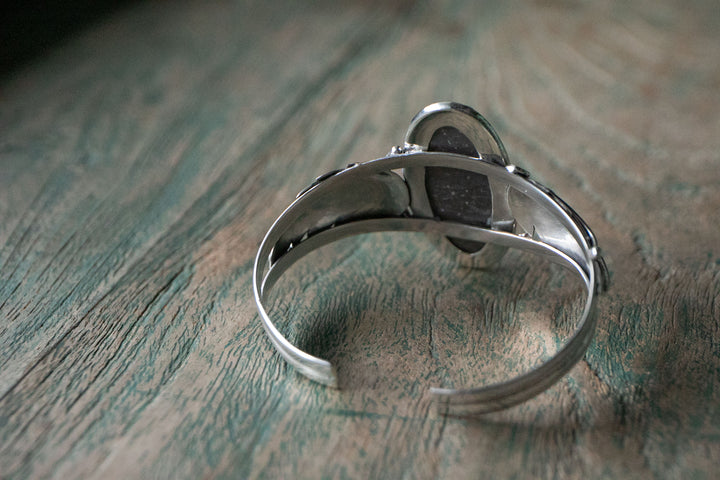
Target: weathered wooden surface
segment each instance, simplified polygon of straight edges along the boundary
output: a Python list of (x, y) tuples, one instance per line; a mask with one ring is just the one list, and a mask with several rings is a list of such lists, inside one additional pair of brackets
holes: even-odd
[[(382, 4), (266, 2), (257, 5), (197, 2), (145, 3), (111, 17), (2, 81), (0, 92), (0, 477), (121, 478), (275, 477), (294, 478), (524, 478), (714, 478), (720, 463), (720, 95), (720, 16), (715, 2), (568, 3), (406, 3), (390, 8)], [(273, 310), (287, 335), (337, 363), (345, 389), (337, 392), (306, 381), (288, 368), (264, 337), (251, 296), (251, 265), (258, 243), (273, 219), (313, 177), (329, 169), (379, 156), (401, 140), (410, 117), (425, 104), (448, 98), (474, 106), (495, 124), (514, 161), (560, 193), (593, 226), (606, 253), (614, 284), (600, 303), (599, 331), (583, 362), (555, 387), (523, 406), (479, 419), (442, 418), (430, 409), (425, 391), (429, 385), (477, 385), (528, 367), (556, 347), (576, 310), (575, 286), (563, 274), (520, 254), (507, 255), (497, 272), (467, 272), (443, 258), (422, 236), (389, 234), (344, 241), (315, 254), (284, 281)]]

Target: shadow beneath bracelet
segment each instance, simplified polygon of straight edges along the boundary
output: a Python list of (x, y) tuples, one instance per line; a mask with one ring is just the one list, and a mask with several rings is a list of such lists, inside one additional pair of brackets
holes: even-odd
[(280, 330), (302, 350), (331, 362), (336, 370), (343, 400), (352, 409), (375, 405), (377, 413), (394, 411), (412, 415), (430, 407), (427, 391), (430, 387), (473, 388), (503, 381), (528, 371), (552, 357), (564, 344), (576, 325), (584, 298), (580, 282), (565, 270), (535, 256), (515, 251), (509, 251), (496, 267), (482, 270), (461, 267), (441, 255), (432, 243), (420, 235), (391, 233), (367, 235), (361, 238), (338, 242), (308, 256), (287, 273), (279, 296), (283, 302), (274, 309)]

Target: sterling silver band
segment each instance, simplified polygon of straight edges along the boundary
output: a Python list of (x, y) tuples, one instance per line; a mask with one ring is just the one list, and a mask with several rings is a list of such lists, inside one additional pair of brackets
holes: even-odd
[[(526, 171), (508, 164), (504, 147), (485, 119), (468, 107), (449, 102), (428, 106), (414, 119), (403, 147), (397, 147), (387, 156), (323, 175), (301, 193), (274, 223), (261, 243), (256, 259), (253, 277), (254, 294), (264, 328), (275, 347), (285, 360), (310, 379), (331, 386), (337, 386), (336, 372), (330, 363), (298, 349), (276, 328), (264, 307), (266, 297), (284, 271), (311, 251), (348, 236), (381, 231), (407, 231), (439, 234), (449, 238), (448, 245), (466, 256), (482, 260), (480, 265), (496, 260), (499, 252), (508, 247), (529, 251), (567, 268), (580, 278), (587, 294), (583, 310), (574, 332), (566, 343), (552, 358), (532, 370), (505, 382), (464, 390), (432, 388), (430, 393), (443, 412), (452, 414), (481, 413), (502, 409), (522, 402), (545, 390), (566, 374), (583, 356), (592, 339), (596, 323), (594, 310), (597, 294), (608, 286), (608, 274), (594, 236), (583, 219), (553, 192), (531, 179)], [(473, 199), (485, 205), (468, 207), (466, 199), (453, 210), (439, 204), (453, 188), (460, 191), (456, 196)], [(464, 154), (451, 152), (465, 149)]]

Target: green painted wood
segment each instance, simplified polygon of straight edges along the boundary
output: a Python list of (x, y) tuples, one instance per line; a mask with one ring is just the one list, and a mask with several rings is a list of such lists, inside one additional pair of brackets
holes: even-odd
[[(714, 2), (605, 4), (505, 3), (501, 5), (406, 3), (396, 7), (364, 3), (200, 2), (141, 4), (112, 16), (4, 79), (0, 87), (0, 478), (640, 478), (716, 478), (720, 459), (720, 246), (717, 239), (720, 206), (719, 19)], [(251, 263), (262, 235), (295, 193), (323, 171), (380, 156), (401, 140), (410, 118), (424, 105), (447, 98), (472, 105), (494, 122), (513, 160), (560, 193), (593, 226), (606, 253), (614, 287), (599, 301), (599, 331), (584, 360), (553, 388), (523, 406), (480, 418), (445, 418), (433, 412), (426, 393), (428, 385), (470, 386), (506, 378), (554, 352), (574, 323), (579, 288), (561, 272), (518, 252), (509, 253), (496, 270), (474, 273), (456, 265), (420, 235), (380, 234), (345, 240), (310, 256), (282, 280), (272, 311), (290, 338), (337, 363), (343, 389), (337, 392), (309, 382), (288, 368), (263, 336), (251, 294)]]

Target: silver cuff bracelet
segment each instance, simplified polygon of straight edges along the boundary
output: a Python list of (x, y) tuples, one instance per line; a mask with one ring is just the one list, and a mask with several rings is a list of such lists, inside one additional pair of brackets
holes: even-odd
[(394, 147), (388, 156), (321, 175), (278, 217), (262, 241), (256, 258), (253, 276), (254, 295), (264, 328), (278, 352), (304, 376), (326, 385), (337, 386), (336, 372), (329, 362), (302, 351), (285, 338), (275, 326), (264, 307), (266, 297), (284, 271), (308, 253), (332, 242), (349, 236), (379, 231), (407, 231), (439, 234), (447, 238), (447, 245), (470, 259), (475, 266), (489, 266), (498, 260), (506, 248), (511, 247), (538, 254), (569, 269), (580, 277), (587, 295), (580, 319), (566, 343), (553, 357), (530, 371), (504, 382), (471, 389), (431, 389), (432, 396), (444, 413), (455, 414), (491, 412), (518, 404), (547, 389), (566, 374), (583, 356), (593, 338), (596, 322), (594, 313), (597, 294), (608, 287), (608, 273), (593, 233), (580, 216), (551, 190), (531, 179), (528, 172), (509, 163), (506, 151), (490, 124), (478, 113), (464, 105), (443, 102), (427, 106), (412, 121), (402, 146)]

